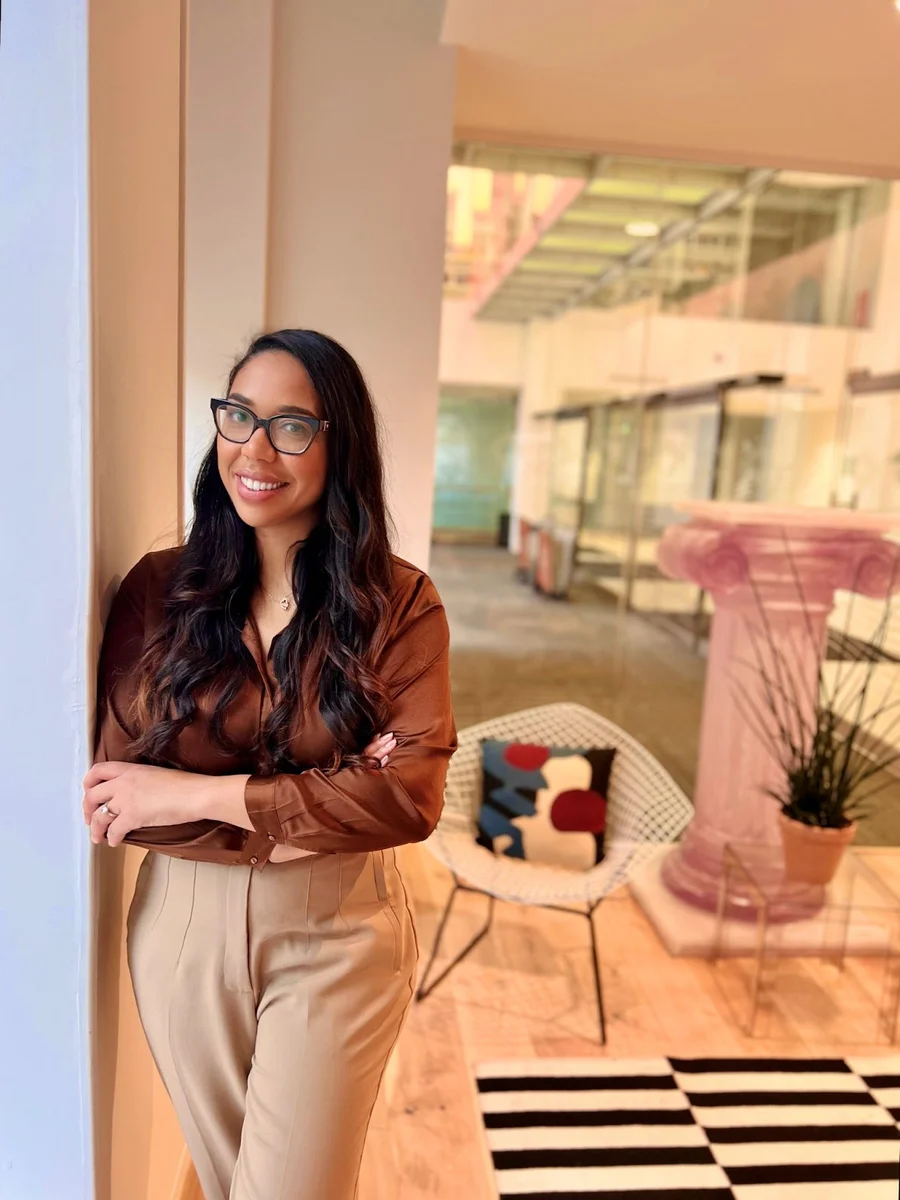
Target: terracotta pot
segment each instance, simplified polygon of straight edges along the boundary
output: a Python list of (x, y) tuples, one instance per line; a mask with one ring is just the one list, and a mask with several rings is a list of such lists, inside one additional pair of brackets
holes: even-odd
[(857, 824), (853, 823), (843, 828), (827, 828), (805, 825), (781, 813), (779, 817), (781, 827), (785, 862), (785, 877), (791, 881), (822, 885), (829, 883), (834, 877), (846, 849), (854, 841), (857, 831)]

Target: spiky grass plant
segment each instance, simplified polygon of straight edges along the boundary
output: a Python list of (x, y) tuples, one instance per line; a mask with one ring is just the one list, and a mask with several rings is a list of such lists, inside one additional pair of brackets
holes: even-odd
[[(887, 699), (866, 712), (877, 665), (891, 658), (883, 652), (892, 617), (892, 594), (900, 576), (900, 546), (895, 552), (885, 603), (871, 641), (859, 644), (860, 659), (840, 662), (830, 683), (824, 671), (824, 648), (814, 626), (786, 534), (787, 555), (803, 618), (799, 630), (778, 642), (755, 579), (748, 579), (759, 617), (759, 627), (748, 626), (754, 661), (743, 663), (755, 672), (761, 683), (761, 700), (738, 688), (738, 701), (744, 716), (776, 757), (783, 774), (781, 785), (767, 790), (787, 817), (808, 826), (840, 829), (869, 814), (874, 796), (891, 782), (885, 771), (900, 759), (900, 753), (891, 747), (891, 736), (900, 724), (900, 716), (888, 716), (900, 707), (900, 700)], [(817, 666), (814, 683), (803, 670), (803, 638), (814, 652)], [(849, 633), (856, 596), (855, 579), (842, 632), (845, 645), (854, 643)], [(873, 735), (877, 723), (889, 717), (877, 740)]]

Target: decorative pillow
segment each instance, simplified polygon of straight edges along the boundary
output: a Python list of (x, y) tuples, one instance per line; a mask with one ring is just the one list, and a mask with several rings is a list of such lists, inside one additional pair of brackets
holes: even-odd
[(492, 740), (482, 741), (483, 783), (478, 842), (495, 853), (556, 866), (585, 870), (601, 862), (604, 852), (608, 786), (616, 749), (612, 748), (562, 748)]

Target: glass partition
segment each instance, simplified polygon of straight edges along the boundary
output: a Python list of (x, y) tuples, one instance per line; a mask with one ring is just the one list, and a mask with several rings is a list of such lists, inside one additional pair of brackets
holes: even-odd
[(628, 555), (634, 490), (637, 446), (636, 442), (640, 421), (640, 409), (637, 403), (616, 402), (592, 410), (586, 467), (583, 519), (579, 540), (579, 560), (593, 566), (597, 576), (607, 581), (613, 590), (617, 590), (612, 581), (623, 577)]
[(900, 512), (900, 375), (885, 381), (884, 390), (851, 391), (837, 495), (838, 504), (866, 511)]
[[(835, 503), (864, 512), (900, 513), (900, 374), (868, 375), (854, 376), (848, 382), (844, 425), (840, 445), (840, 461), (835, 490)], [(895, 597), (887, 611), (884, 602), (845, 592), (838, 594), (829, 620), (831, 651), (824, 670), (830, 683), (847, 675), (846, 658), (864, 660), (874, 657), (877, 661), (866, 702), (865, 715), (883, 709), (872, 727), (873, 737), (900, 750), (900, 724), (893, 701), (900, 693), (900, 596)], [(896, 532), (889, 536), (900, 542), (900, 515)], [(881, 651), (873, 651), (872, 641), (878, 642)]]
[(780, 506), (803, 505), (820, 506), (828, 504), (833, 479), (838, 411), (818, 389), (793, 388), (783, 384), (777, 387), (730, 389), (725, 392), (723, 430), (715, 498), (728, 501), (765, 503)]
[[(591, 411), (577, 566), (601, 589), (620, 598), (625, 606), (644, 612), (694, 618), (704, 605), (697, 588), (666, 579), (657, 566), (659, 543), (667, 527), (686, 518), (680, 507), (685, 501), (715, 499), (791, 503), (800, 491), (812, 492), (808, 471), (798, 471), (798, 445), (813, 441), (820, 431), (816, 413), (805, 411), (804, 399), (772, 376), (766, 384), (752, 386), (752, 380), (728, 381), (684, 394), (676, 392), (600, 405)], [(828, 462), (813, 480), (824, 500), (829, 478)]]
[(580, 525), (589, 427), (589, 418), (586, 412), (559, 414), (554, 421), (550, 461), (550, 481), (547, 509), (547, 523), (554, 532), (568, 534), (574, 537)]

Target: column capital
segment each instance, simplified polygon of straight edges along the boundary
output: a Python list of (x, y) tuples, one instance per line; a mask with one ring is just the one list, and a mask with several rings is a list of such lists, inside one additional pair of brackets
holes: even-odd
[(729, 595), (746, 584), (750, 576), (750, 566), (747, 555), (737, 538), (726, 528), (717, 529), (691, 523), (686, 525), (670, 526), (665, 532), (658, 551), (658, 563), (665, 574), (673, 578), (692, 581), (716, 597)]
[(850, 590), (879, 600), (900, 589), (900, 547), (881, 535), (900, 524), (900, 516), (867, 514), (831, 509), (778, 509), (763, 505), (734, 505), (709, 502), (684, 506), (693, 518), (686, 524), (668, 527), (659, 546), (658, 562), (665, 575), (695, 583), (721, 601), (740, 592), (752, 582), (762, 592), (774, 588), (781, 594), (801, 586), (804, 599), (811, 605), (825, 604), (830, 607), (835, 590)]

